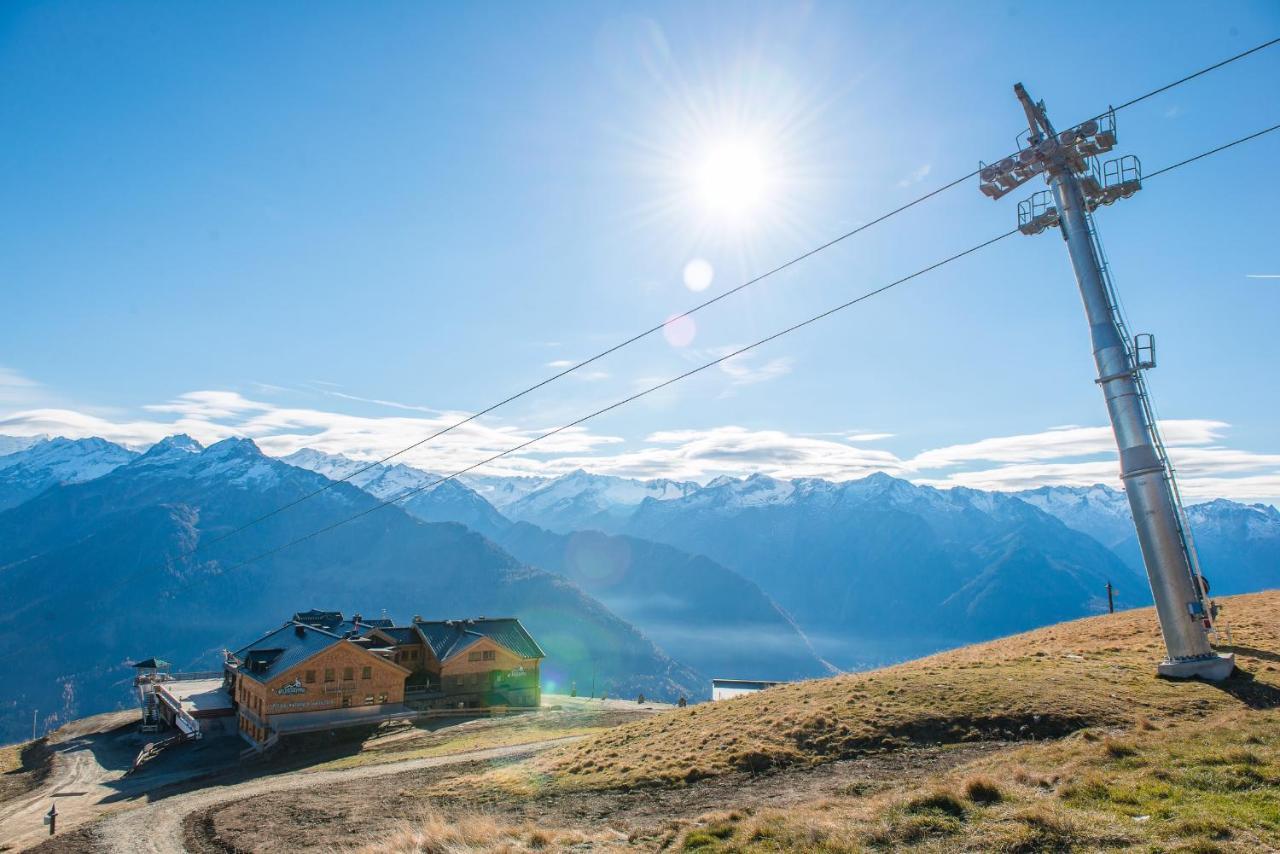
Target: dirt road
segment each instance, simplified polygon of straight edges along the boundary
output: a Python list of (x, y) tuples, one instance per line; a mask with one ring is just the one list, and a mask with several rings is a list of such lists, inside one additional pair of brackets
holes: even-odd
[(42, 816), (55, 804), (59, 815), (58, 828), (67, 830), (102, 813), (99, 803), (116, 792), (109, 784), (123, 775), (123, 769), (113, 770), (97, 762), (94, 751), (112, 730), (136, 718), (136, 712), (95, 716), (66, 726), (50, 736), (49, 743), (53, 753), (50, 759), (52, 765), (49, 775), (39, 787), (26, 794), (0, 805), (0, 844), (19, 850), (48, 838)]
[(300, 771), (268, 776), (232, 785), (205, 788), (165, 798), (141, 807), (109, 816), (95, 828), (95, 836), (101, 850), (121, 854), (171, 854), (183, 851), (183, 820), (189, 813), (250, 796), (324, 787), (328, 785), (471, 762), (521, 758), (551, 747), (578, 740), (582, 736), (569, 736), (529, 744), (478, 750), (437, 757), (432, 757), (333, 771)]

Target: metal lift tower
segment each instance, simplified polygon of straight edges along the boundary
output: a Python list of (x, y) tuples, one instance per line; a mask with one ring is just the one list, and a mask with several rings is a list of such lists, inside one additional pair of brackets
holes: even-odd
[(1098, 164), (1097, 155), (1110, 151), (1116, 143), (1114, 111), (1057, 134), (1049, 122), (1043, 102), (1035, 103), (1020, 83), (1013, 87), (1026, 113), (1029, 131), (1020, 137), (1018, 154), (980, 169), (980, 190), (995, 200), (1037, 175), (1043, 175), (1051, 190), (1038, 192), (1018, 205), (1019, 229), (1028, 236), (1058, 226), (1066, 243), (1091, 330), (1094, 357), (1119, 451), (1121, 472), (1168, 653), (1157, 667), (1160, 676), (1222, 680), (1234, 670), (1234, 656), (1214, 653), (1208, 639), (1214, 631), (1213, 612), (1198, 565), (1192, 537), (1147, 392), (1142, 371), (1155, 367), (1154, 339), (1151, 335), (1128, 336), (1091, 214), (1099, 206), (1133, 195), (1141, 186), (1141, 164), (1131, 155)]

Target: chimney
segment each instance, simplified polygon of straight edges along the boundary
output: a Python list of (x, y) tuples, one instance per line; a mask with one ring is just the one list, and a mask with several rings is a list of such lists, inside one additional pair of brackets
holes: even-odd
[(419, 623), (423, 621), (421, 616), (415, 614), (412, 618), (412, 623)]
[(295, 626), (295, 633), (297, 637), (301, 638), (305, 636), (305, 625), (299, 624)]

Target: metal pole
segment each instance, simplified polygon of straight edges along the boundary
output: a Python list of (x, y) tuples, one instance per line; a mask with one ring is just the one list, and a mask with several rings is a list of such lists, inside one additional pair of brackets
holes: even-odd
[[(1155, 440), (1145, 414), (1128, 345), (1121, 334), (1095, 249), (1082, 191), (1071, 167), (1060, 153), (1046, 161), (1047, 178), (1057, 206), (1059, 221), (1090, 326), (1095, 363), (1119, 451), (1120, 467), (1168, 655), (1158, 667), (1160, 675), (1185, 678), (1197, 676), (1214, 680), (1226, 678), (1234, 668), (1234, 658), (1213, 653), (1202, 620), (1206, 617), (1203, 600), (1180, 529), (1169, 480), (1172, 476), (1155, 450)], [(1033, 104), (1020, 83), (1014, 89), (1028, 114), (1033, 144), (1055, 135), (1041, 105)]]
[(1109, 613), (1114, 613), (1114, 596), (1113, 598), (1114, 589), (1109, 579), (1106, 586), (1108, 601), (1108, 607)]

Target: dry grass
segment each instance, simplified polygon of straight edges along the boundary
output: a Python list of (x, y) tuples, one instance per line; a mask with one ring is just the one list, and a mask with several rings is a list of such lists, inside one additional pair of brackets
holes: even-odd
[(0, 803), (19, 796), (35, 788), (47, 775), (50, 767), (51, 753), (44, 738), (34, 741), (30, 741), (4, 747), (0, 747)]
[[(1228, 600), (1243, 674), (1220, 686), (1158, 680), (1152, 669), (1163, 648), (1150, 610), (1073, 622), (879, 671), (787, 686), (738, 700), (669, 712), (612, 729), (510, 766), (441, 781), (402, 794), (407, 802), (424, 797), (449, 814), (429, 813), (368, 853), (564, 850), (568, 849), (724, 852), (1010, 852), (1137, 850), (1169, 852), (1247, 852), (1280, 848), (1280, 591)], [(862, 761), (896, 767), (903, 747), (937, 759), (914, 773), (807, 789), (799, 798), (776, 797), (824, 763), (873, 753)], [(628, 819), (617, 806), (684, 792), (692, 798), (709, 791), (725, 794), (689, 811), (666, 814), (663, 829), (628, 839)], [(961, 764), (942, 761), (957, 743), (998, 741)], [(743, 784), (767, 786), (776, 796), (745, 797)]]
[(840, 795), (782, 809), (720, 813), (703, 816), (675, 840), (677, 849), (719, 852), (814, 851), (824, 852), (915, 851), (1033, 852), (1078, 850), (1223, 851), (1249, 852), (1280, 849), (1280, 709), (1232, 711), (1201, 723), (1180, 725), (1171, 736), (1134, 728), (1123, 756), (1114, 756), (1101, 741), (1077, 734), (1062, 740), (1019, 747), (978, 761), (967, 768), (919, 782), (905, 781), (900, 789), (863, 796)]
[(1227, 599), (1236, 641), (1243, 645), (1237, 661), (1257, 679), (1236, 678), (1226, 687), (1155, 679), (1152, 669), (1164, 650), (1151, 608), (1076, 621), (875, 671), (781, 686), (754, 696), (676, 710), (612, 729), (574, 745), (545, 754), (518, 768), (490, 775), (477, 784), (529, 794), (548, 787), (557, 789), (687, 785), (707, 777), (736, 772), (758, 773), (782, 767), (799, 767), (912, 745), (948, 744), (987, 740), (1031, 740), (1058, 738), (1085, 728), (1129, 728), (1140, 715), (1139, 731), (1229, 711), (1246, 703), (1273, 704), (1280, 691), (1273, 655), (1253, 652), (1280, 649), (1280, 592)]
[(587, 841), (581, 834), (551, 831), (529, 824), (510, 824), (484, 814), (445, 814), (434, 812), (425, 812), (415, 819), (402, 821), (376, 843), (348, 849), (355, 854), (470, 854), (477, 851), (486, 854), (517, 854), (560, 850)]

